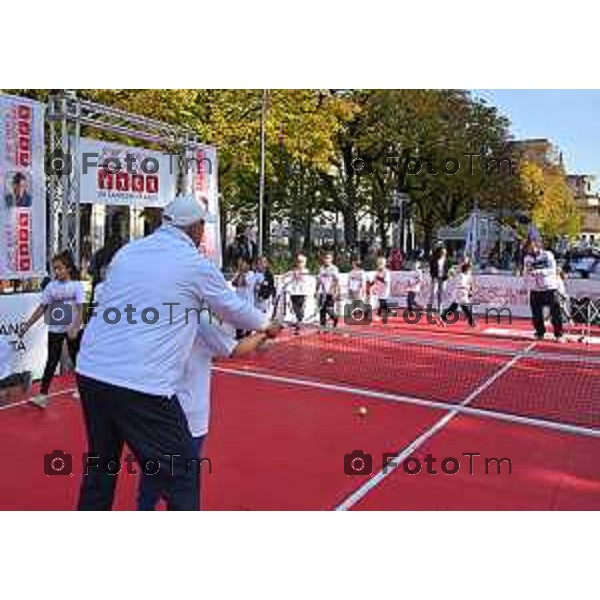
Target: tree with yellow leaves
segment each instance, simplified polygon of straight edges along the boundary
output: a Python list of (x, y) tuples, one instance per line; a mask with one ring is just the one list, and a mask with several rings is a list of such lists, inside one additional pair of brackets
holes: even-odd
[(545, 239), (554, 240), (561, 236), (575, 237), (579, 232), (581, 225), (581, 218), (572, 192), (567, 183), (565, 171), (562, 165), (548, 164), (543, 166), (524, 160), (520, 167), (521, 187), (530, 207), (533, 222)]

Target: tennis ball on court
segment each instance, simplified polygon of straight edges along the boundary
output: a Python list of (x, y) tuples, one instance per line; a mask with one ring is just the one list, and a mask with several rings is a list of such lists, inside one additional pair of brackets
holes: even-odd
[(333, 364), (335, 362), (334, 358), (330, 357), (327, 357), (325, 360), (325, 362), (329, 364)]
[(357, 413), (361, 416), (366, 416), (368, 412), (368, 409), (364, 406), (362, 406), (357, 409)]

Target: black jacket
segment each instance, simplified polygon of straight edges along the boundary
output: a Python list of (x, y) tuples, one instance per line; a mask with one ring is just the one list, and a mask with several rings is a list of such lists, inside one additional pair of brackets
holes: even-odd
[(432, 279), (436, 279), (447, 280), (449, 276), (449, 262), (446, 256), (443, 267), (440, 273), (438, 262), (438, 258), (434, 256), (434, 257), (430, 259), (429, 265), (430, 271), (430, 275)]
[(275, 297), (276, 293), (275, 281), (273, 275), (268, 268), (264, 273), (264, 281), (260, 286), (257, 294), (259, 299), (263, 300), (267, 300), (272, 297)]

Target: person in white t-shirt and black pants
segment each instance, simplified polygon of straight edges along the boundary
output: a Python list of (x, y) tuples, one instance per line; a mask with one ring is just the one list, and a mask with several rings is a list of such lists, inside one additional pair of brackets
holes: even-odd
[(324, 328), (327, 324), (327, 316), (331, 319), (334, 328), (338, 326), (338, 316), (335, 309), (335, 303), (340, 291), (339, 272), (338, 267), (333, 264), (333, 253), (326, 253), (323, 257), (323, 263), (318, 273), (317, 280), (317, 293), (319, 305), (320, 326)]
[(457, 275), (454, 283), (453, 296), (453, 302), (442, 312), (441, 317), (444, 322), (449, 321), (449, 315), (454, 313), (460, 307), (466, 317), (470, 327), (475, 327), (475, 322), (473, 314), (472, 303), (471, 299), (473, 282), (471, 262), (466, 262), (461, 265), (461, 272)]
[(417, 298), (421, 292), (424, 279), (424, 275), (419, 262), (417, 260), (414, 265), (413, 273), (408, 283), (407, 290), (407, 296), (406, 301), (408, 313), (415, 313), (422, 310), (422, 307), (417, 303)]
[(63, 347), (66, 340), (70, 359), (75, 367), (81, 335), (83, 305), (85, 300), (85, 293), (82, 283), (76, 280), (77, 276), (76, 270), (69, 253), (65, 252), (55, 256), (52, 262), (55, 278), (47, 284), (42, 293), (42, 301), (26, 322), (19, 335), (24, 336), (33, 325), (44, 315), (45, 321), (48, 325), (48, 350), (47, 359), (41, 382), (39, 394), (30, 401), (42, 409), (47, 405), (48, 392), (61, 358)]
[(556, 260), (552, 251), (544, 250), (540, 240), (530, 240), (526, 248), (526, 255), (524, 261), (524, 272), (530, 291), (530, 304), (534, 329), (536, 338), (540, 340), (544, 338), (546, 331), (544, 319), (544, 308), (549, 307), (555, 340), (560, 342), (563, 338), (563, 321), (559, 293), (559, 286)]
[[(238, 260), (238, 269), (231, 283), (235, 289), (238, 296), (248, 302), (251, 306), (255, 306), (256, 302), (256, 278), (255, 273), (252, 269), (249, 259), (243, 257)], [(239, 329), (236, 332), (236, 337), (239, 341), (250, 332)]]
[(289, 296), (293, 313), (295, 317), (294, 331), (297, 336), (300, 331), (300, 327), (305, 317), (306, 299), (312, 289), (314, 293), (314, 285), (311, 279), (309, 270), (307, 268), (307, 261), (306, 256), (299, 254), (296, 259), (295, 266), (293, 270), (285, 275), (283, 279), (283, 286), (282, 291), (285, 291)]

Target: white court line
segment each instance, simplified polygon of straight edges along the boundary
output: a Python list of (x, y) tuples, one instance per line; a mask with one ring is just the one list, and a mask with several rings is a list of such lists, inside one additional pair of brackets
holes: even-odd
[[(30, 404), (30, 399), (26, 399), (0, 406), (0, 411), (9, 409), (10, 408), (14, 408), (28, 404)], [(57, 396), (64, 394), (72, 393), (78, 390), (77, 388), (69, 389), (50, 393), (47, 395), (49, 398)], [(43, 410), (45, 409), (40, 409), (36, 407), (37, 410)]]
[(600, 429), (594, 429), (578, 425), (556, 422), (486, 409), (451, 404), (451, 403), (383, 392), (337, 384), (331, 384), (319, 381), (236, 369), (227, 367), (220, 367), (214, 366), (213, 371), (231, 375), (311, 388), (323, 391), (329, 391), (363, 397), (448, 411), (450, 407), (464, 415), (480, 418), (496, 420), (509, 423), (528, 426), (570, 434), (600, 438)]
[[(401, 395), (336, 384), (330, 384), (318, 381), (281, 376), (265, 373), (246, 371), (224, 367), (213, 366), (212, 370), (216, 372), (294, 385), (376, 399), (447, 411), (451, 405), (447, 402), (428, 400), (411, 396)], [(457, 405), (453, 409), (463, 415), (486, 419), (496, 420), (513, 424), (528, 426), (569, 434), (600, 438), (600, 429), (594, 429), (578, 425), (556, 422), (486, 409)], [(17, 402), (0, 406), (0, 411), (28, 404), (30, 400), (22, 400)], [(77, 387), (49, 394), (52, 397), (75, 392)]]
[[(397, 455), (387, 466), (372, 477), (335, 508), (336, 511), (345, 511), (350, 509), (363, 498), (377, 485), (393, 472), (404, 460), (410, 456), (427, 441), (442, 429), (453, 419), (460, 414), (458, 407), (465, 407), (490, 386), (513, 366), (524, 354), (520, 354), (514, 357), (479, 386), (462, 402), (456, 407), (451, 410), (431, 427)], [(531, 342), (524, 351), (528, 352), (535, 346), (536, 342)]]

